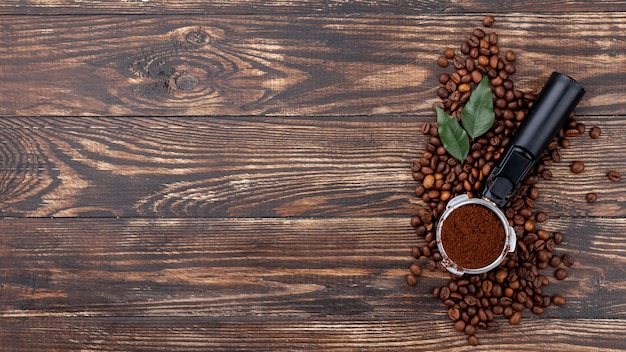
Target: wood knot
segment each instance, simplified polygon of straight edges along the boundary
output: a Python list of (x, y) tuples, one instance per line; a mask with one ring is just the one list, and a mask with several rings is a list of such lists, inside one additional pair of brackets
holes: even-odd
[(176, 88), (180, 89), (185, 90), (191, 90), (195, 88), (199, 83), (199, 81), (195, 76), (188, 74), (183, 74), (179, 76), (175, 79)]
[(191, 44), (200, 46), (209, 44), (211, 42), (211, 38), (209, 34), (205, 31), (203, 29), (199, 28), (199, 29), (189, 32), (186, 36), (186, 41)]

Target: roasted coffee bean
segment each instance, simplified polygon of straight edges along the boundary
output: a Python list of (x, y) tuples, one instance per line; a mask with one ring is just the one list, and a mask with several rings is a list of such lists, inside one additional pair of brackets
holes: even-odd
[(488, 57), (485, 55), (480, 55), (477, 59), (478, 66), (479, 65), (485, 67), (489, 65), (489, 57)]
[(420, 217), (416, 215), (415, 215), (411, 217), (411, 225), (412, 227), (416, 227), (422, 225), (422, 222)]
[(562, 306), (566, 304), (566, 300), (563, 296), (559, 295), (555, 295), (553, 296), (552, 297), (552, 303), (558, 306)]
[(600, 137), (601, 133), (601, 129), (598, 127), (592, 127), (589, 133), (589, 135), (592, 139), (596, 139)]
[[(450, 80), (445, 84), (445, 87), (450, 93), (451, 91), (453, 94), (457, 87), (457, 84), (451, 80)], [(455, 98), (454, 100), (451, 96), (450, 100), (455, 101)], [(456, 100), (457, 101), (458, 101), (458, 97)], [(455, 109), (450, 109), (453, 110)]]
[(450, 281), (448, 284), (448, 286), (452, 292), (456, 292), (458, 289), (458, 284), (454, 281)]
[(472, 346), (477, 346), (479, 343), (479, 341), (476, 335), (472, 335), (468, 337), (468, 344)]
[(539, 315), (543, 314), (544, 310), (542, 307), (538, 306), (534, 306), (532, 309), (533, 314), (538, 315)]
[(474, 35), (471, 35), (468, 39), (468, 44), (472, 47), (478, 47), (480, 44), (480, 38)]
[(544, 212), (537, 212), (537, 214), (535, 216), (535, 220), (540, 223), (545, 222), (547, 219), (547, 214)]
[(549, 170), (544, 170), (543, 172), (542, 170), (541, 177), (546, 180), (548, 180), (546, 181), (552, 180), (552, 176), (553, 176), (551, 171)]
[(562, 153), (560, 149), (554, 149), (551, 153), (551, 157), (553, 161), (558, 163), (559, 162), (562, 160)]
[(412, 265), (411, 263), (410, 269), (411, 273), (416, 276), (420, 276), (422, 274), (422, 270), (419, 264), (415, 263), (413, 263)]
[(475, 28), (472, 33), (474, 36), (480, 39), (484, 38), (485, 36), (485, 31), (480, 28)]
[(452, 59), (455, 55), (454, 49), (450, 48), (446, 48), (444, 51), (444, 56), (449, 59)]
[(505, 54), (505, 59), (510, 62), (512, 62), (516, 61), (516, 55), (514, 51), (507, 51)]
[(509, 319), (510, 324), (512, 325), (516, 325), (520, 323), (522, 316), (521, 312), (517, 311), (519, 312), (512, 313), (512, 314)]
[(553, 235), (553, 237), (555, 244), (561, 244), (563, 240), (564, 234), (560, 232), (554, 232)]
[(419, 259), (421, 256), (421, 251), (418, 246), (414, 246), (411, 251), (411, 255), (416, 259)]
[(547, 251), (545, 250), (539, 250), (536, 255), (537, 260), (540, 262), (546, 262), (549, 260), (549, 256)]
[(452, 61), (453, 61), (453, 65), (458, 69), (462, 69), (465, 68), (465, 59), (459, 56), (455, 56)]
[(549, 307), (551, 303), (551, 296), (547, 295), (543, 295), (543, 300), (542, 307), (545, 308)]
[(493, 16), (489, 15), (488, 15), (484, 17), (482, 21), (483, 26), (488, 27), (492, 26), (495, 20)]
[(463, 320), (457, 320), (454, 325), (454, 329), (459, 332), (463, 332), (465, 330), (466, 324)]
[[(499, 60), (498, 56), (496, 55), (494, 55), (490, 57), (489, 62), (489, 67), (491, 67), (493, 69), (497, 69), (498, 64)], [(494, 85), (496, 84), (492, 82)]]
[[(479, 301), (475, 295), (471, 294), (464, 296), (464, 302), (469, 306), (475, 306)], [(473, 285), (472, 287), (474, 287)]]
[(568, 254), (564, 254), (561, 258), (562, 263), (567, 267), (571, 267), (574, 263), (574, 261), (573, 257)]
[(448, 310), (448, 315), (451, 320), (456, 322), (457, 321), (461, 318), (461, 313), (458, 307), (454, 306)]
[(572, 128), (565, 131), (565, 135), (568, 137), (575, 137), (579, 135), (581, 133), (577, 130), (579, 129)]
[(494, 45), (496, 45), (498, 42), (498, 36), (496, 32), (491, 32), (488, 37), (489, 44)]
[(610, 171), (607, 175), (608, 179), (614, 182), (617, 182), (621, 180), (621, 173), (617, 171)]
[(440, 87), (437, 91), (437, 96), (438, 94), (439, 98), (443, 99), (447, 98), (450, 92), (444, 87)]
[(550, 233), (547, 231), (543, 229), (541, 229), (537, 231), (536, 234), (538, 238), (539, 239), (545, 241), (549, 239), (550, 237)]
[(412, 274), (408, 274), (406, 277), (406, 281), (408, 285), (413, 286), (417, 285), (417, 278), (416, 276)]
[(571, 172), (575, 174), (578, 174), (584, 171), (585, 167), (583, 162), (581, 161), (575, 161), (571, 164), (570, 168)]
[(450, 75), (447, 73), (441, 73), (439, 77), (439, 83), (442, 84), (446, 84), (450, 79)]
[(439, 298), (443, 300), (449, 299), (451, 291), (450, 290), (447, 286), (442, 286), (439, 293)]
[(471, 86), (467, 83), (463, 83), (458, 86), (458, 92), (461, 93), (469, 92), (471, 90)]
[(446, 57), (442, 55), (443, 56), (438, 57), (437, 61), (437, 65), (443, 68), (447, 67), (449, 63), (447, 58)]
[(471, 48), (467, 42), (463, 42), (460, 47), (460, 51), (464, 54), (466, 55), (469, 54)]
[(555, 248), (556, 245), (553, 239), (551, 238), (546, 241), (545, 242), (545, 248), (548, 252), (552, 252)]
[(507, 296), (499, 298), (498, 303), (500, 305), (506, 307), (510, 306), (513, 302), (513, 300), (509, 297), (505, 297)]
[[(477, 309), (473, 306), (468, 306), (466, 309), (467, 314), (472, 318), (477, 314)], [(475, 325), (477, 324), (473, 324), (471, 325)]]
[(464, 331), (468, 335), (474, 335), (475, 331), (475, 326), (470, 324), (467, 324)]
[(477, 70), (475, 70), (471, 72), (471, 76), (472, 80), (473, 83), (478, 84), (481, 82), (483, 75), (482, 73)]
[(558, 267), (561, 263), (561, 258), (557, 255), (553, 255), (549, 262), (550, 266), (554, 267)]
[(430, 260), (426, 262), (426, 269), (427, 269), (431, 271), (437, 270), (437, 264), (434, 260)]
[(585, 198), (588, 203), (594, 203), (597, 199), (597, 194), (593, 192), (591, 192), (587, 194)]
[(563, 268), (560, 268), (556, 270), (554, 274), (556, 279), (559, 280), (564, 280), (567, 276), (567, 270)]

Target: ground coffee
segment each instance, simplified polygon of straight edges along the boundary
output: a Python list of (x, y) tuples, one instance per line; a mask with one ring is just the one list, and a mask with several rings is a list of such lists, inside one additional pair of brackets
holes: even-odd
[(500, 254), (505, 244), (506, 236), (504, 227), (497, 215), (486, 207), (476, 204), (471, 204), (459, 207), (450, 213), (442, 225), (441, 238), (442, 244), (449, 258), (459, 266), (470, 269), (479, 269), (492, 263)]

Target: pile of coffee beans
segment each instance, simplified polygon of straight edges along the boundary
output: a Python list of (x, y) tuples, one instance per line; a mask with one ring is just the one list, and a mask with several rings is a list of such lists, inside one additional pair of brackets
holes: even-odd
[[(415, 194), (424, 204), (410, 220), (421, 244), (412, 247), (412, 256), (420, 261), (411, 264), (407, 284), (416, 285), (422, 272), (421, 262), (428, 269), (446, 271), (439, 264), (442, 258), (436, 245), (434, 224), (450, 199), (459, 194), (467, 194), (471, 197), (477, 196), (487, 176), (503, 154), (515, 130), (525, 118), (539, 91), (525, 92), (516, 88), (511, 78), (516, 72), (515, 64), (517, 57), (514, 51), (502, 51), (498, 45), (498, 34), (487, 29), (494, 23), (493, 17), (487, 16), (483, 21), (483, 27), (474, 29), (469, 37), (458, 49), (446, 48), (436, 62), (442, 68), (453, 67), (452, 71), (440, 74), (437, 94), (440, 99), (437, 105), (459, 120), (465, 102), (485, 74), (489, 77), (494, 100), (495, 122), (490, 130), (472, 142), (470, 153), (464, 161), (460, 162), (448, 155), (439, 138), (437, 126), (427, 122), (422, 125), (422, 133), (429, 138), (422, 156), (412, 163), (413, 178), (417, 183)], [(530, 173), (524, 183), (503, 210), (518, 239), (516, 251), (509, 254), (499, 267), (487, 273), (476, 275), (453, 276), (449, 284), (433, 288), (431, 296), (442, 301), (447, 308), (455, 330), (466, 333), (470, 345), (478, 345), (477, 328), (497, 332), (499, 323), (498, 317), (502, 317), (512, 324), (519, 324), (524, 310), (540, 315), (550, 305), (561, 306), (567, 304), (564, 296), (544, 294), (544, 289), (553, 279), (562, 280), (568, 276), (568, 268), (575, 264), (571, 255), (558, 253), (555, 248), (564, 240), (564, 233), (545, 230), (540, 225), (548, 219), (546, 212), (534, 210), (534, 203), (539, 197), (539, 181), (552, 179), (551, 165), (562, 161), (562, 150), (570, 146), (571, 139), (585, 133), (586, 125), (576, 121), (573, 113), (548, 147), (541, 159)], [(584, 163), (577, 161), (571, 164), (571, 171), (575, 173), (584, 172)], [(597, 126), (589, 131), (590, 138), (599, 138), (601, 131)], [(621, 174), (607, 174), (608, 179), (620, 180)], [(596, 194), (587, 196), (587, 201), (595, 202)], [(549, 269), (551, 273), (543, 273)]]

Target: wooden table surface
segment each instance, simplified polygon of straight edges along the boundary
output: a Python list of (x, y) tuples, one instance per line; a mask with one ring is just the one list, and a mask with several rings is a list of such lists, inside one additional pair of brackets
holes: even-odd
[[(609, 182), (604, 175), (611, 170), (626, 172), (623, 150), (626, 129), (626, 5), (620, 1), (350, 1), (48, 0), (4, 0), (0, 5), (0, 349), (4, 351), (439, 350), (626, 351), (626, 181)], [(563, 153), (563, 162), (553, 165), (554, 180), (540, 182), (541, 196), (534, 207), (549, 214), (543, 227), (566, 234), (558, 253), (570, 253), (576, 260), (567, 279), (545, 289), (566, 296), (567, 306), (549, 308), (539, 317), (526, 311), (520, 325), (503, 324), (497, 333), (479, 330), (480, 347), (469, 347), (465, 336), (454, 331), (441, 302), (430, 297), (431, 289), (450, 280), (446, 273), (426, 270), (416, 287), (406, 285), (411, 248), (419, 242), (409, 220), (421, 203), (415, 195), (410, 163), (422, 154), (427, 138), (420, 133), (421, 122), (436, 120), (431, 108), (437, 97), (439, 68), (435, 61), (445, 47), (458, 47), (487, 12), (494, 15), (501, 48), (518, 52), (516, 86), (528, 91), (542, 84), (554, 69), (574, 76), (588, 90), (577, 111), (579, 122), (603, 128), (601, 138), (578, 137)], [(586, 171), (575, 176), (568, 170), (573, 159), (586, 162)], [(597, 203), (585, 203), (586, 193), (597, 192)]]

